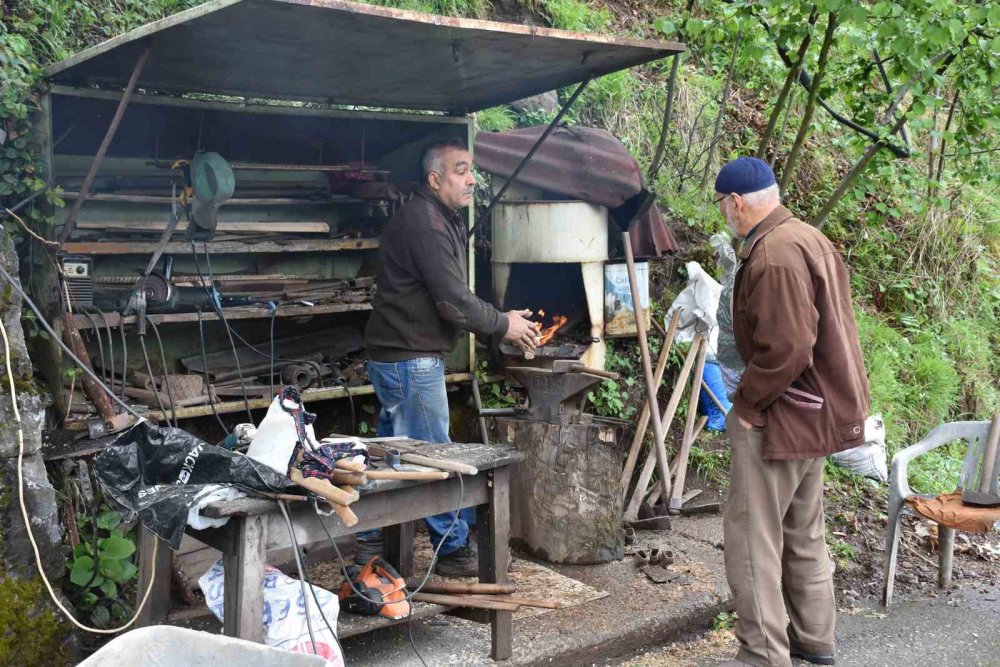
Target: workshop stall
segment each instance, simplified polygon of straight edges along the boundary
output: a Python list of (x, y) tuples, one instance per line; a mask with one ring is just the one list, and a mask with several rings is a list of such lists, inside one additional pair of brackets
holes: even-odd
[[(683, 51), (680, 44), (601, 37), (526, 26), (447, 18), (333, 0), (215, 0), (92, 47), (46, 70), (51, 89), (41, 100), (43, 140), (49, 149), (45, 176), (64, 191), (52, 243), (33, 254), (29, 266), (32, 292), (74, 350), (79, 351), (113, 389), (156, 421), (241, 412), (266, 407), (279, 383), (298, 385), (306, 402), (372, 392), (364, 370), (363, 330), (375, 286), (379, 235), (383, 225), (419, 183), (421, 151), (439, 140), (473, 144), (470, 113)], [(95, 400), (93, 387), (67, 375), (58, 347), (39, 363), (67, 426), (97, 434), (122, 427), (109, 401)], [(470, 337), (447, 360), (449, 382), (468, 380), (475, 360)]]

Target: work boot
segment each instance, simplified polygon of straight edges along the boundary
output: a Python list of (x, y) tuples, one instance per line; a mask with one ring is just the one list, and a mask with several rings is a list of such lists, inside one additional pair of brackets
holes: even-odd
[(835, 663), (834, 655), (821, 655), (808, 653), (791, 647), (790, 652), (791, 658), (803, 661), (808, 663), (820, 665), (834, 665)]
[(362, 566), (366, 564), (372, 557), (378, 556), (382, 556), (383, 550), (383, 544), (381, 539), (371, 540), (364, 540), (358, 539), (356, 542), (354, 561), (357, 565)]
[(434, 569), (436, 574), (446, 577), (478, 577), (479, 569), (478, 550), (474, 547), (474, 543), (468, 543), (452, 553), (439, 557)]

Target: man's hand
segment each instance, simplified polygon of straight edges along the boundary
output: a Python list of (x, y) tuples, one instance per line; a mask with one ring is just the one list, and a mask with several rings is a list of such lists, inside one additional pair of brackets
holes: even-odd
[(535, 327), (535, 323), (527, 319), (532, 314), (532, 310), (522, 310), (518, 311), (508, 311), (505, 315), (508, 321), (508, 328), (503, 340), (510, 342), (518, 347), (523, 351), (528, 351), (537, 347), (537, 341), (538, 333)]
[(737, 416), (739, 424), (743, 428), (747, 430), (751, 430), (754, 428), (752, 424), (748, 422), (741, 417)]

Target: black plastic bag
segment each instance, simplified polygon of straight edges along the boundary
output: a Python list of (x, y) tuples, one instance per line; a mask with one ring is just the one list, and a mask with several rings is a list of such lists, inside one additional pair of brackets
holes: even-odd
[(249, 492), (253, 491), (287, 493), (295, 486), (290, 480), (248, 457), (205, 442), (182, 430), (168, 427), (160, 427), (143, 420), (124, 433), (102, 451), (96, 460), (97, 477), (107, 495), (119, 505), (130, 519), (136, 516), (145, 527), (169, 543), (172, 549), (178, 549), (185, 529), (189, 509), (209, 484), (229, 484)]

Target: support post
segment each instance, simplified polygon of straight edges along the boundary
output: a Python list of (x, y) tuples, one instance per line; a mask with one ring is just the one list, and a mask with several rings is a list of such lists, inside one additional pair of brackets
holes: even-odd
[[(479, 529), (479, 578), (482, 583), (508, 583), (510, 513), (509, 498), (509, 468), (505, 466), (487, 471), (488, 503), (477, 506), (477, 516)], [(509, 659), (512, 653), (512, 611), (489, 611), (491, 630), (491, 658), (496, 661)]]
[(264, 605), (263, 585), (267, 538), (266, 514), (231, 518), (237, 523), (232, 533), (235, 544), (224, 553), (224, 635), (260, 643), (264, 641), (263, 609)]
[(657, 386), (654, 379), (641, 303), (633, 253), (629, 234), (626, 229), (622, 234), (635, 317), (637, 334), (639, 342), (648, 403), (654, 434), (653, 446), (661, 476), (662, 498), (671, 497), (671, 485), (668, 460), (665, 449), (665, 435), (660, 417), (657, 400)]
[(69, 237), (73, 230), (77, 217), (84, 202), (87, 198), (98, 170), (117, 131), (123, 116), (139, 78), (151, 52), (151, 46), (147, 46), (138, 59), (103, 140), (86, 174), (77, 199), (69, 215), (66, 219), (59, 237), (59, 242), (64, 243)]
[[(140, 526), (138, 547), (139, 555), (139, 570), (137, 587), (137, 604), (149, 585), (150, 579), (154, 579), (153, 586), (146, 604), (140, 612), (137, 625), (141, 627), (160, 624), (166, 622), (170, 605), (171, 559), (172, 552), (168, 544), (144, 527)], [(155, 544), (157, 545), (155, 557), (153, 553)], [(155, 559), (155, 574), (153, 573)]]

